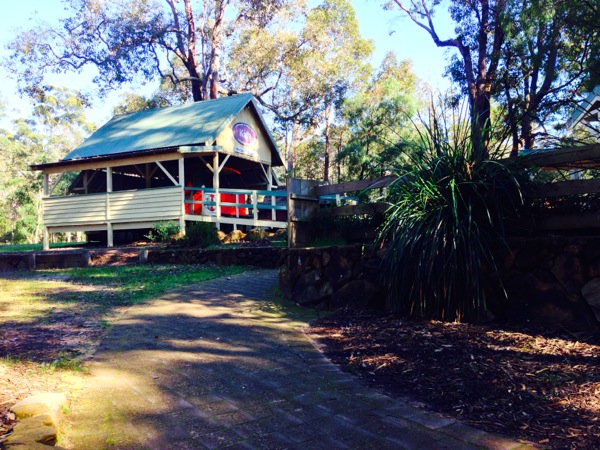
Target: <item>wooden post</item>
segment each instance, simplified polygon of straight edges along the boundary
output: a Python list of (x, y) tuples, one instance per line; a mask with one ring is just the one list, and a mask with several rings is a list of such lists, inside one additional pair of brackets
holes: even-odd
[[(49, 174), (44, 172), (43, 177), (43, 197), (42, 202), (44, 202), (44, 199), (48, 197), (49, 193)], [(49, 233), (48, 229), (44, 224), (43, 231), (43, 250), (49, 250)]]
[[(178, 168), (179, 172), (178, 175), (179, 184), (182, 188), (181, 192), (182, 198), (181, 205), (180, 228), (181, 235), (185, 235), (185, 191), (185, 181), (184, 160), (183, 155), (180, 155), (179, 163)], [(192, 205), (192, 212), (194, 209), (196, 205)], [(193, 199), (193, 193), (192, 196)]]
[(110, 209), (110, 194), (113, 188), (112, 169), (111, 167), (107, 167), (107, 180), (106, 209), (107, 233), (107, 247), (113, 247), (114, 245), (113, 226), (112, 228)]
[[(272, 180), (273, 176), (272, 172), (271, 167), (270, 165), (267, 165), (266, 173), (267, 175), (267, 180), (268, 184), (267, 189), (272, 192), (273, 185)], [(276, 211), (274, 207), (276, 206), (276, 197), (272, 195), (271, 196), (271, 204), (273, 207), (271, 210), (271, 220), (276, 221)]]
[(258, 222), (258, 194), (256, 190), (255, 190), (253, 191), (252, 192), (252, 199), (253, 215), (255, 223), (257, 220)]
[(220, 224), (219, 219), (221, 215), (220, 198), (219, 187), (219, 172), (220, 174), (219, 165), (219, 154), (216, 150), (213, 157), (213, 187), (215, 191), (215, 211), (217, 219), (216, 226), (217, 224), (217, 229), (220, 229)]
[(315, 189), (318, 185), (318, 180), (305, 180), (290, 178), (287, 185), (288, 197), (288, 247), (292, 248), (305, 246), (309, 244), (312, 238), (311, 221), (315, 219), (319, 206), (319, 199), (315, 193)]
[(146, 163), (145, 166), (145, 184), (146, 188), (151, 188), (151, 167), (149, 163)]
[(43, 195), (44, 197), (48, 197), (49, 193), (49, 175), (48, 173), (44, 173), (43, 176)]
[(49, 250), (49, 232), (47, 227), (45, 226), (44, 225), (43, 232), (43, 250)]

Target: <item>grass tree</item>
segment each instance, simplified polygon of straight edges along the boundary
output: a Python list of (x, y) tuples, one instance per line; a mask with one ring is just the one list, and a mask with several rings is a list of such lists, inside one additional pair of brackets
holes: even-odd
[(390, 190), (390, 207), (379, 237), (385, 250), (383, 275), (388, 289), (388, 308), (418, 318), (429, 318), (450, 321), (477, 321), (486, 313), (486, 289), (482, 282), (484, 270), (495, 270), (493, 247), (498, 240), (503, 238), (505, 218), (517, 212), (521, 204), (520, 183), (512, 170), (499, 160), (493, 150), (489, 158), (481, 159), (477, 157), (466, 121), (449, 124), (443, 120), (432, 120), (425, 132), (420, 132), (418, 142), (403, 145), (410, 149), (411, 161), (405, 168), (397, 171), (398, 177)]

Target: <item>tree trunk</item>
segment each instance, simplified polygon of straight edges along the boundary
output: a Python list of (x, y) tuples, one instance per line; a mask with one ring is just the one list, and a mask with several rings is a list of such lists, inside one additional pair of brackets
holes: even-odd
[(484, 89), (479, 89), (472, 103), (471, 118), (471, 129), (472, 135), (471, 137), (473, 149), (473, 157), (477, 162), (489, 158), (488, 148), (490, 136), (490, 100), (488, 90)]
[(202, 93), (202, 85), (201, 78), (198, 72), (197, 66), (198, 68), (196, 49), (196, 30), (192, 6), (190, 0), (185, 0), (185, 10), (186, 20), (188, 27), (188, 34), (187, 57), (184, 63), (188, 72), (191, 82), (192, 95), (194, 102), (202, 101), (205, 98)]
[(214, 25), (212, 31), (212, 46), (209, 69), (210, 93), (210, 98), (215, 100), (218, 96), (218, 88), (221, 53), (223, 37), (223, 31), (222, 29), (224, 14), (228, 4), (228, 0), (220, 0), (216, 2), (215, 9)]
[(329, 111), (327, 111), (325, 119), (325, 138), (324, 161), (324, 177), (323, 179), (325, 183), (329, 182), (330, 157), (330, 122)]

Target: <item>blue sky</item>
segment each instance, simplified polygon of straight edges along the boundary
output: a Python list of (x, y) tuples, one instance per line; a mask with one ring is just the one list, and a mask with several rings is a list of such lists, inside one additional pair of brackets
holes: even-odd
[[(394, 50), (399, 59), (409, 59), (413, 61), (415, 73), (422, 79), (429, 82), (433, 87), (442, 89), (448, 86), (448, 82), (441, 77), (445, 65), (444, 50), (437, 48), (425, 31), (419, 28), (407, 19), (401, 19), (397, 12), (382, 10), (382, 0), (352, 0), (359, 22), (362, 36), (373, 40), (375, 44), (375, 51), (372, 64), (377, 67), (387, 51)], [(13, 0), (0, 0), (1, 13), (0, 18), (0, 55), (6, 55), (6, 43), (10, 40), (15, 28), (27, 29), (33, 25), (36, 19), (52, 22), (65, 15), (62, 0), (32, 0), (17, 2)], [(4, 70), (0, 68), (0, 91), (2, 99), (14, 115), (27, 115), (27, 100), (19, 98), (16, 93), (16, 84)], [(112, 109), (119, 101), (118, 95), (114, 93), (97, 105), (88, 117), (100, 126), (110, 118)], [(70, 87), (80, 89), (85, 92), (94, 89), (91, 80), (93, 72), (89, 70), (87, 74), (69, 76), (51, 80), (56, 85), (66, 84)], [(440, 21), (440, 34), (446, 38), (452, 30), (448, 21)]]

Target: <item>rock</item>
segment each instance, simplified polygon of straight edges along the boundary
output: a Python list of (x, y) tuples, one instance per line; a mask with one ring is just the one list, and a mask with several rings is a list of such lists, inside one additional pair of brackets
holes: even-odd
[(233, 230), (233, 231), (226, 235), (222, 240), (224, 244), (226, 244), (236, 242), (241, 240), (245, 238), (247, 236), (240, 230)]
[(249, 231), (247, 235), (248, 237), (253, 239), (256, 240), (261, 240), (268, 239), (269, 235), (267, 231), (263, 229), (258, 228), (254, 228)]
[(281, 291), (286, 298), (291, 299), (293, 294), (293, 278), (291, 275), (289, 267), (287, 264), (283, 264), (279, 270), (279, 287)]
[(308, 305), (316, 303), (321, 299), (317, 285), (321, 278), (316, 271), (311, 271), (298, 279), (295, 284), (292, 296), (293, 301), (301, 305)]
[(581, 288), (585, 281), (585, 277), (582, 264), (580, 258), (569, 253), (563, 253), (558, 255), (555, 259), (551, 270), (555, 277), (559, 280), (569, 293), (579, 293)]
[(32, 417), (27, 417), (16, 424), (13, 430), (13, 434), (7, 438), (6, 442), (10, 448), (23, 448), (22, 444), (30, 444), (35, 442), (49, 446), (53, 446), (56, 442), (57, 438), (56, 426), (51, 414), (43, 414)]
[(537, 270), (532, 273), (525, 274), (516, 272), (505, 278), (504, 283), (508, 296), (508, 301), (503, 303), (502, 311), (492, 311), (512, 323), (521, 323), (529, 321), (554, 327), (559, 326), (572, 331), (597, 331), (597, 323), (590, 314), (590, 308), (579, 293), (570, 293), (565, 287), (551, 272), (543, 270)]
[(319, 290), (319, 297), (322, 298), (328, 297), (332, 295), (334, 291), (333, 287), (332, 287), (331, 283), (327, 282), (323, 283)]
[(327, 279), (331, 282), (332, 286), (337, 289), (348, 282), (352, 277), (352, 265), (348, 258), (347, 258), (336, 253), (331, 259), (325, 271)]
[(55, 422), (59, 421), (62, 416), (62, 409), (66, 403), (66, 398), (64, 394), (60, 393), (43, 393), (28, 397), (14, 405), (11, 409), (18, 419), (22, 419), (35, 416), (49, 414)]
[(583, 286), (581, 290), (582, 295), (586, 301), (592, 309), (597, 320), (600, 322), (600, 278), (594, 278)]
[(590, 263), (589, 264), (587, 268), (587, 275), (589, 278), (593, 278), (600, 277), (600, 259), (595, 259), (597, 260), (594, 260)]
[(325, 251), (324, 251), (322, 255), (322, 264), (323, 266), (327, 266), (329, 263), (331, 259), (331, 255), (329, 252)]

